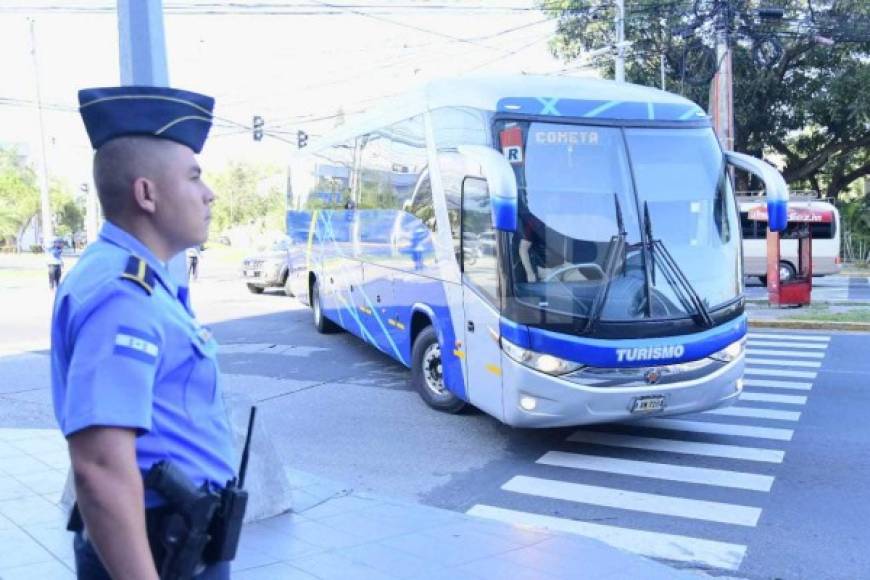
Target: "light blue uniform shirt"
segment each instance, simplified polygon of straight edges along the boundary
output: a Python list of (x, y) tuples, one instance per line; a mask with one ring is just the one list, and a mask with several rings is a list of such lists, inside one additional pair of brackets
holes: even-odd
[[(100, 239), (88, 247), (57, 292), (52, 323), (52, 387), (55, 416), (65, 437), (91, 426), (124, 427), (137, 430), (137, 463), (144, 474), (158, 460), (172, 460), (197, 486), (206, 481), (223, 486), (234, 475), (232, 437), (220, 390), (216, 340), (194, 318), (186, 288), (176, 288), (163, 264), (136, 238), (107, 221), (100, 232)], [(122, 278), (131, 256), (141, 257), (154, 272), (151, 294), (137, 281)], [(145, 497), (148, 507), (160, 502), (150, 491)]]

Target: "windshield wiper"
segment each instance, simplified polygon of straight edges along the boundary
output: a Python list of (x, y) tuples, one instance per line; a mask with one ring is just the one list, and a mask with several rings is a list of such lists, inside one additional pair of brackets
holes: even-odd
[[(646, 244), (649, 248), (649, 271), (648, 275), (654, 278), (655, 256), (657, 252), (661, 258), (660, 268), (662, 273), (688, 311), (693, 305), (698, 315), (706, 326), (712, 328), (715, 324), (706, 305), (699, 295), (662, 241), (653, 238), (648, 206), (648, 202), (644, 202), (644, 229), (647, 237)], [(652, 303), (648, 303), (650, 310)]]
[(595, 296), (585, 325), (582, 332), (585, 334), (591, 331), (601, 315), (615, 270), (621, 256), (625, 255), (627, 233), (625, 229), (621, 208), (617, 193), (614, 193), (615, 210), (618, 228), (618, 234), (612, 237), (609, 243), (604, 273), (604, 281), (599, 288)]

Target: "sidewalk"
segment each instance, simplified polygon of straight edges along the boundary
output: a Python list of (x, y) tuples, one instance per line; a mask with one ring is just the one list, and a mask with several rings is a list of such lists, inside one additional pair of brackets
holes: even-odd
[[(233, 571), (233, 580), (502, 580), (607, 579), (688, 580), (700, 578), (701, 574), (678, 570), (581, 536), (523, 528), (449, 511), (363, 494), (301, 472), (288, 471), (294, 488), (294, 512), (247, 525)], [(74, 566), (70, 535), (65, 529), (65, 515), (59, 503), (68, 467), (65, 442), (57, 430), (0, 428), (0, 580), (73, 580)]]

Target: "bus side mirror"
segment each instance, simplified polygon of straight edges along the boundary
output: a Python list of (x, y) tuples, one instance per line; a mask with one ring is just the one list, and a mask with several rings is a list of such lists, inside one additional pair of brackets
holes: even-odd
[(518, 210), (517, 202), (518, 198), (516, 178), (512, 168), (503, 155), (491, 148), (477, 145), (459, 145), (458, 152), (481, 166), (487, 183), (490, 195), (493, 225), (498, 230), (513, 232), (517, 230)]
[(781, 174), (774, 168), (762, 160), (745, 154), (729, 151), (725, 151), (726, 161), (734, 166), (749, 172), (760, 178), (764, 184), (766, 193), (768, 226), (771, 231), (785, 231), (787, 224), (787, 207), (789, 195), (788, 187)]

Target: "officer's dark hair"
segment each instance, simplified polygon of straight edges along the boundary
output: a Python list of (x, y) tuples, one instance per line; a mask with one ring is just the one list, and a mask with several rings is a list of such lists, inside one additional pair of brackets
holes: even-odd
[(113, 139), (102, 145), (95, 153), (93, 167), (94, 181), (104, 215), (108, 218), (118, 217), (127, 212), (132, 203), (132, 186), (135, 180), (141, 177), (156, 179), (159, 175), (160, 168), (167, 140), (148, 136), (125, 136)]

